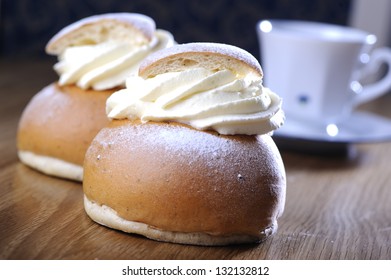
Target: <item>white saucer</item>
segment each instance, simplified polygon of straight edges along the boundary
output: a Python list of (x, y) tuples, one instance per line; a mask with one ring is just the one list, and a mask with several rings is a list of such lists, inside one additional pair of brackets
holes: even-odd
[(362, 112), (356, 111), (339, 123), (333, 124), (329, 126), (322, 124), (306, 123), (295, 119), (287, 115), (284, 125), (273, 133), (275, 138), (285, 138), (285, 140), (303, 140), (327, 143), (338, 143), (342, 144), (361, 143), (379, 142), (391, 140), (391, 120), (383, 117), (366, 112)]

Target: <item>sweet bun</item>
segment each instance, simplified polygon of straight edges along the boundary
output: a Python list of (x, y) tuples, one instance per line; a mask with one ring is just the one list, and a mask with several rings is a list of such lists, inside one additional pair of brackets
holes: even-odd
[(108, 123), (108, 119), (105, 113), (106, 99), (115, 91), (124, 87), (126, 77), (138, 69), (138, 64), (142, 57), (157, 48), (165, 47), (170, 44), (172, 35), (165, 31), (156, 31), (155, 22), (146, 15), (132, 13), (114, 13), (93, 16), (80, 20), (66, 27), (56, 34), (48, 43), (46, 47), (46, 53), (58, 56), (58, 63), (53, 67), (60, 77), (58, 81), (46, 87), (30, 101), (21, 118), (18, 131), (17, 141), (19, 159), (24, 163), (46, 174), (74, 180), (81, 181), (83, 177), (83, 170), (82, 166), (86, 150), (96, 133)]
[[(83, 185), (85, 210), (93, 220), (105, 226), (126, 232), (140, 234), (155, 240), (186, 244), (215, 246), (231, 244), (260, 242), (277, 231), (277, 220), (283, 212), (285, 202), (286, 180), (284, 167), (279, 151), (268, 133), (260, 135), (250, 134), (223, 135), (213, 130), (199, 130), (188, 124), (174, 120), (156, 121), (142, 121), (132, 115), (126, 118), (112, 119), (109, 125), (101, 130), (94, 139), (87, 151), (84, 163), (84, 176)], [(195, 43), (175, 46), (151, 55), (140, 65), (139, 76), (146, 80), (162, 73), (185, 71), (190, 68), (206, 68), (215, 71), (228, 69), (238, 76), (256, 76), (254, 87), (259, 86), (262, 76), (261, 66), (251, 55), (238, 48), (221, 44)], [(124, 93), (119, 99), (121, 108), (130, 92), (122, 90), (111, 96)], [(143, 89), (142, 85), (131, 89)], [(141, 104), (139, 99), (134, 105)]]
[(83, 171), (82, 166), (85, 152), (91, 141), (101, 128), (108, 124), (109, 120), (105, 113), (105, 107), (106, 99), (111, 95), (114, 90), (101, 91), (87, 90), (83, 90), (73, 85), (63, 86), (59, 87), (57, 83), (53, 83), (46, 87), (36, 94), (26, 107), (20, 119), (18, 128), (17, 141), (18, 154), (21, 161), (27, 165), (44, 173), (78, 181), (82, 180)]
[(46, 46), (46, 51), (48, 54), (59, 55), (68, 47), (102, 42), (110, 39), (113, 40), (129, 41), (130, 44), (144, 44), (152, 40), (156, 28), (155, 23), (151, 18), (142, 14), (130, 13), (110, 13), (108, 14), (96, 15), (82, 19), (64, 28), (51, 39)]

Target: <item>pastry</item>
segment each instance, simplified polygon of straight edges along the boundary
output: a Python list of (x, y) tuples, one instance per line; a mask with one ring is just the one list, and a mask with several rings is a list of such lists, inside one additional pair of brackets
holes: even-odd
[(128, 13), (114, 13), (92, 16), (78, 21), (64, 28), (49, 41), (46, 47), (46, 53), (58, 56), (59, 61), (55, 64), (54, 68), (59, 75), (59, 80), (47, 86), (33, 97), (23, 112), (18, 127), (17, 140), (18, 156), (23, 163), (46, 174), (73, 180), (81, 181), (83, 176), (83, 170), (82, 166), (85, 153), (92, 139), (101, 128), (109, 123), (105, 111), (106, 100), (113, 92), (124, 87), (126, 78), (136, 73), (140, 62), (149, 54), (157, 50), (168, 47), (174, 44), (173, 36), (168, 32), (163, 30), (156, 30), (155, 22), (145, 15)]
[(278, 218), (284, 211), (286, 182), (284, 166), (279, 152), (270, 135), (272, 131), (283, 124), (284, 115), (281, 109), (281, 99), (268, 88), (263, 87), (261, 67), (255, 58), (246, 51), (230, 45), (211, 43), (191, 43), (171, 47), (152, 54), (141, 63), (138, 76), (127, 78), (127, 87), (114, 93), (107, 101), (106, 113), (112, 121), (97, 134), (87, 151), (84, 164), (85, 177), (83, 183), (85, 210), (92, 220), (105, 226), (126, 232), (140, 234), (155, 240), (193, 245), (221, 245), (259, 242), (276, 232)]

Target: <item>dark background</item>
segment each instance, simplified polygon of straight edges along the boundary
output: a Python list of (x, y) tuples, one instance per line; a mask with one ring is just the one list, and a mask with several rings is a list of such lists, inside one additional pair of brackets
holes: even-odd
[(205, 41), (233, 44), (247, 50), (259, 59), (259, 51), (255, 28), (256, 23), (261, 19), (270, 18), (300, 19), (333, 23), (345, 25), (347, 24), (351, 4), (349, 0), (212, 0), (196, 0), (192, 1), (176, 0), (114, 0), (108, 1), (86, 0), (0, 0), (0, 40), (0, 57), (25, 56), (47, 56), (44, 52), (44, 48), (47, 41), (62, 28), (75, 21), (91, 15), (112, 12), (134, 12), (146, 14), (154, 19), (158, 28), (166, 29), (172, 33), (178, 43)]

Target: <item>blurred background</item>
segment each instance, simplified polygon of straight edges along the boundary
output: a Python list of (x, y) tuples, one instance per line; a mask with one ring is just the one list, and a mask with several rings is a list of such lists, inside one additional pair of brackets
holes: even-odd
[(154, 19), (158, 28), (166, 29), (173, 33), (178, 43), (182, 43), (198, 41), (210, 41), (233, 44), (243, 48), (258, 56), (258, 46), (255, 31), (255, 25), (258, 20), (266, 18), (289, 18), (313, 20), (347, 25), (351, 4), (351, 0), (235, 0), (197, 0), (193, 1), (173, 0), (112, 0), (108, 1), (82, 0), (1, 0), (1, 27), (0, 31), (1, 45), (0, 56), (29, 55), (43, 56), (45, 43), (59, 30), (72, 22), (91, 15), (112, 12), (134, 12), (146, 14)]
[(388, 44), (388, 38), (384, 35), (388, 30), (390, 23), (388, 15), (391, 1), (383, 0), (277, 0), (198, 0), (191, 1), (175, 0), (112, 0), (108, 1), (80, 0), (0, 0), (0, 57), (11, 56), (46, 56), (44, 49), (45, 45), (50, 38), (62, 28), (77, 20), (91, 15), (112, 12), (134, 12), (146, 14), (155, 20), (158, 28), (166, 29), (173, 33), (177, 42), (182, 43), (200, 41), (212, 41), (236, 45), (247, 50), (259, 59), (259, 50), (255, 30), (255, 25), (260, 19), (271, 18), (300, 19), (305, 20), (319, 21), (344, 25), (353, 25), (377, 33), (381, 33), (380, 44)]

